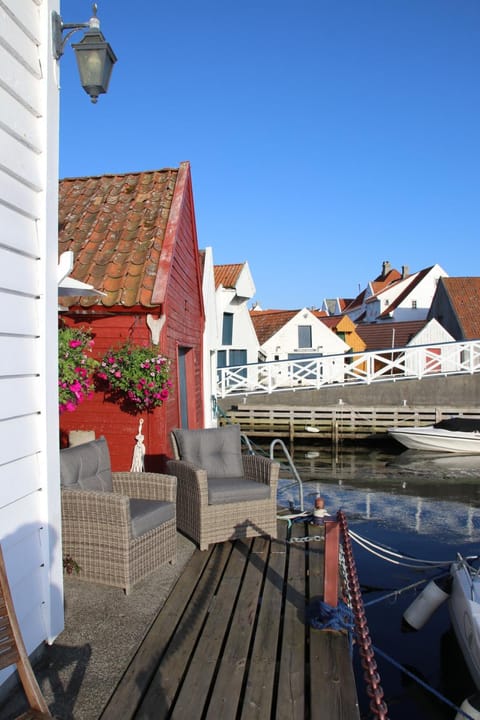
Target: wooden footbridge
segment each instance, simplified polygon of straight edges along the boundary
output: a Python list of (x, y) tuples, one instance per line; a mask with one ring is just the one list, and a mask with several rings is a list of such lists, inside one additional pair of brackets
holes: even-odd
[(426, 378), (471, 375), (480, 372), (480, 340), (410, 346), (402, 348), (390, 348), (376, 351), (338, 355), (324, 355), (312, 352), (311, 356), (305, 357), (305, 352), (297, 359), (293, 356), (286, 360), (219, 368), (216, 395), (219, 399), (240, 395), (246, 397), (255, 394), (268, 394), (296, 390), (312, 389), (317, 390), (334, 386), (338, 387), (367, 386), (380, 383), (397, 382), (404, 380), (422, 380)]
[(162, 720), (166, 718), (181, 720), (203, 719), (284, 720), (360, 720), (358, 704), (347, 633), (313, 628), (308, 620), (310, 610), (324, 592), (324, 547), (323, 532), (310, 542), (292, 542), (292, 538), (319, 532), (319, 527), (302, 523), (293, 525), (293, 536), (288, 535), (286, 521), (280, 521), (278, 539), (260, 537), (216, 544), (207, 551), (194, 553), (101, 715), (101, 720)]

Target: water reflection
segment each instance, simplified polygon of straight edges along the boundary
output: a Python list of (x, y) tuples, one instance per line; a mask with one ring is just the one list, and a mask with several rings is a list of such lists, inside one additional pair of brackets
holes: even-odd
[[(304, 484), (304, 501), (306, 510), (313, 505), (315, 497), (320, 494), (325, 498), (327, 507), (333, 513), (341, 507), (350, 519), (372, 520), (416, 533), (454, 537), (460, 541), (469, 542), (477, 539), (480, 527), (480, 456), (443, 456), (412, 451), (396, 454), (384, 449), (348, 448), (335, 457), (328, 448), (296, 447), (293, 454), (295, 465)], [(279, 501), (285, 505), (298, 505), (298, 486), (287, 471), (282, 471), (279, 489)]]
[[(345, 511), (350, 528), (372, 541), (382, 543), (403, 553), (431, 560), (455, 560), (457, 552), (474, 555), (480, 551), (480, 456), (442, 455), (381, 447), (342, 447), (338, 453), (332, 453), (329, 447), (308, 445), (292, 447), (292, 456), (304, 486), (305, 509), (312, 507), (316, 496), (321, 494), (332, 517), (340, 507)], [(424, 679), (426, 683), (458, 705), (474, 689), (451, 631), (447, 605), (442, 606), (421, 631), (407, 635), (400, 632), (402, 615), (415, 597), (413, 590), (367, 607), (368, 621), (374, 644), (394, 660)], [(455, 712), (431, 693), (419, 686), (393, 664), (376, 656), (391, 720), (441, 720), (455, 717)], [(381, 597), (389, 590), (403, 588), (422, 577), (421, 571), (387, 563), (354, 544), (355, 559), (366, 604)], [(278, 497), (282, 504), (296, 506), (299, 500), (297, 484), (287, 469), (282, 471)], [(369, 702), (362, 689), (362, 669), (357, 667), (357, 681), (363, 718), (369, 718)]]

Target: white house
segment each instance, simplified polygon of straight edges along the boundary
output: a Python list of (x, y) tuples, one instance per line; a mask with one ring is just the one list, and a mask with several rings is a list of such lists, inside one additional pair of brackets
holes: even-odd
[(219, 323), (216, 306), (216, 299), (215, 278), (212, 248), (207, 246), (200, 254), (202, 265), (202, 290), (205, 315), (205, 323), (203, 339), (203, 385), (205, 414), (204, 419), (204, 427), (214, 427), (218, 423), (215, 411), (217, 362), (217, 350), (220, 342)]
[[(450, 343), (455, 343), (455, 338), (435, 319), (431, 319), (424, 326), (407, 344), (407, 347), (420, 346), (427, 346), (424, 353), (425, 347), (422, 348), (422, 352), (417, 355), (408, 355), (406, 362), (406, 373), (414, 375), (429, 373), (435, 373), (452, 371), (458, 368), (459, 360), (459, 352), (454, 345), (450, 345)], [(429, 347), (432, 346), (437, 346), (441, 343), (441, 347)]]
[[(2, 307), (0, 330), (1, 433), (0, 438), (0, 537), (13, 597), (28, 652), (32, 652), (46, 641), (51, 641), (63, 630), (63, 587), (59, 483), (59, 449), (57, 379), (57, 289), (58, 125), (59, 105), (57, 67), (50, 47), (51, 13), (59, 10), (58, 0), (2, 0), (0, 14), (0, 156), (0, 299)], [(10, 670), (0, 672), (0, 684), (4, 693)]]
[(406, 274), (404, 271), (398, 280), (392, 282), (369, 297), (364, 301), (362, 322), (389, 321), (412, 321), (426, 319), (440, 278), (449, 276), (438, 264), (412, 274)]
[(300, 310), (259, 310), (253, 309), (250, 313), (257, 336), (260, 348), (260, 355), (264, 361), (293, 360), (330, 356), (335, 356), (323, 362), (323, 372), (328, 374), (328, 381), (343, 380), (344, 365), (342, 355), (349, 351), (350, 347), (307, 308)]
[[(215, 265), (214, 270), (216, 297), (217, 326), (220, 333), (217, 349), (217, 368), (241, 366), (258, 362), (259, 345), (250, 315), (248, 303), (254, 296), (256, 291), (248, 264), (246, 262), (239, 264)], [(249, 371), (241, 370), (244, 375)]]

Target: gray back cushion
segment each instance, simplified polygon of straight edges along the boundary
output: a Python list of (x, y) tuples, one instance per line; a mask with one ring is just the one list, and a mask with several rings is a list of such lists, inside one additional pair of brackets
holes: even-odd
[(180, 459), (190, 462), (199, 468), (206, 470), (208, 478), (242, 478), (244, 474), (241, 451), (240, 425), (229, 425), (224, 427), (195, 430), (175, 429), (173, 432), (179, 449)]
[(78, 488), (86, 490), (95, 490), (109, 492), (113, 491), (110, 456), (106, 440), (103, 436), (97, 440), (60, 450), (60, 460), (61, 482), (63, 486)]

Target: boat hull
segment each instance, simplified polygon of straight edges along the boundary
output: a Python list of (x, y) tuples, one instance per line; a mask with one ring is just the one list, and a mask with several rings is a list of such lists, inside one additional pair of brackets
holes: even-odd
[(453, 565), (451, 569), (452, 581), (452, 587), (449, 602), (449, 611), (452, 624), (456, 637), (466, 663), (476, 687), (480, 691), (480, 578), (472, 576), (465, 563), (461, 561)]
[(390, 428), (388, 431), (389, 435), (409, 449), (442, 452), (474, 454), (480, 453), (480, 433), (476, 432), (450, 431), (439, 428), (432, 426), (405, 428)]

